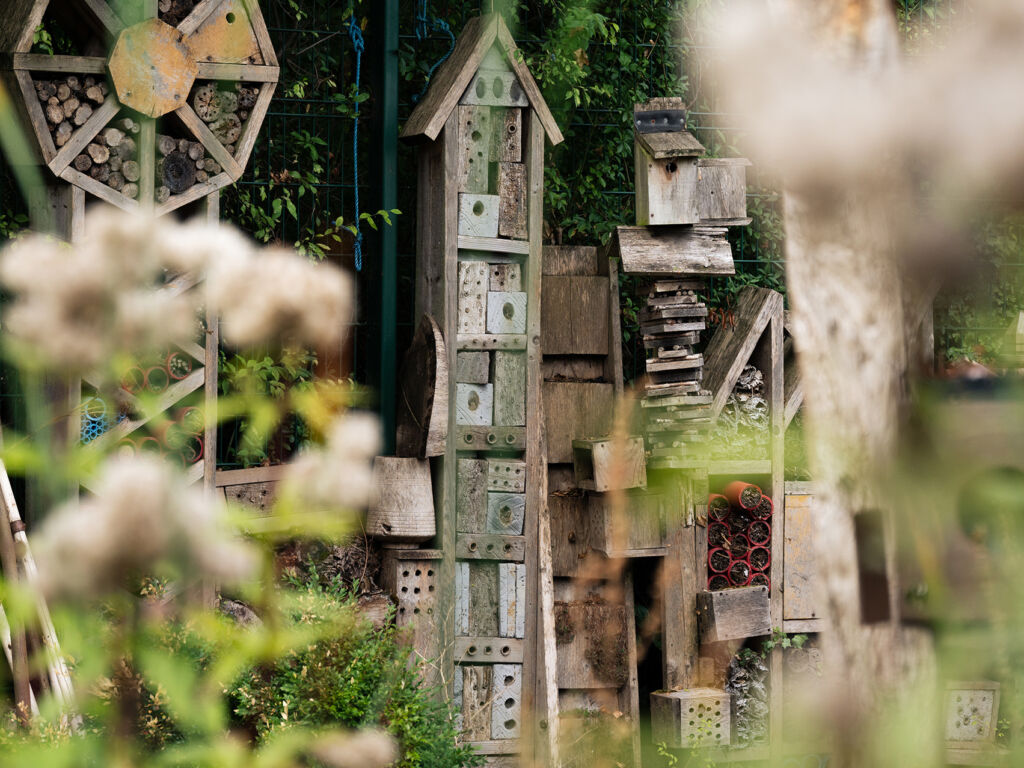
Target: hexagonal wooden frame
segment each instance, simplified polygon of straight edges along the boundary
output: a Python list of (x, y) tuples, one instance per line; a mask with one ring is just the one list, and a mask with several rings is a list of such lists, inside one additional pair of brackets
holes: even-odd
[[(34, 31), (39, 25), (51, 0), (13, 0), (0, 23), (0, 51), (7, 51), (14, 79), (18, 86), (45, 165), (59, 178), (127, 211), (152, 204), (157, 214), (163, 214), (199, 199), (238, 180), (246, 166), (279, 79), (279, 65), (257, 0), (201, 0), (177, 28), (187, 41), (196, 40), (197, 81), (243, 82), (259, 84), (260, 90), (232, 156), (187, 102), (173, 112), (222, 168), (222, 172), (159, 205), (153, 200), (155, 184), (156, 121), (140, 116), (139, 161), (142, 172), (137, 200), (127, 197), (74, 168), (71, 163), (123, 108), (113, 91), (64, 146), (58, 150), (49, 131), (42, 107), (36, 94), (31, 73), (38, 72), (107, 76), (108, 57), (30, 54)], [(251, 45), (247, 56), (217, 55), (217, 39), (225, 35), (225, 20), (232, 24), (239, 11), (245, 14)], [(76, 0), (115, 41), (127, 26), (105, 0)], [(157, 0), (140, 0), (147, 19), (158, 18)]]

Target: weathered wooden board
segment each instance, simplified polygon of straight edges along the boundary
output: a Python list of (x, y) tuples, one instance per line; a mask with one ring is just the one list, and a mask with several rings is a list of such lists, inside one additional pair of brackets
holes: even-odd
[(456, 634), (469, 637), (498, 637), (498, 608), (499, 604), (498, 563), (491, 561), (479, 560), (456, 562)]
[(490, 382), (490, 353), (481, 351), (458, 351), (456, 357), (456, 374), (455, 379), (457, 383), (484, 384)]
[(473, 637), (469, 638), (455, 638), (455, 659), (457, 663), (522, 663), (524, 642), (520, 639), (497, 637)]
[(493, 669), (494, 704), (492, 708), (492, 720), (491, 735), (492, 739), (512, 739), (520, 737), (523, 681), (523, 666), (515, 664), (494, 664)]
[(592, 529), (598, 521), (589, 514), (586, 497), (582, 494), (572, 495), (557, 495), (553, 493), (548, 496), (548, 506), (551, 519), (552, 564), (553, 572), (556, 577), (571, 578), (577, 576), (584, 563), (594, 550), (591, 543), (595, 535)]
[(635, 146), (635, 213), (637, 226), (658, 225), (684, 225), (695, 224), (700, 221), (697, 200), (697, 186), (698, 174), (696, 158), (674, 157), (656, 159), (650, 156), (638, 142)]
[(498, 194), (500, 198), (498, 232), (499, 236), (522, 240), (528, 237), (527, 224), (526, 169), (524, 164), (503, 162), (499, 166)]
[(486, 426), (492, 424), (493, 406), (493, 386), (489, 384), (480, 385), (456, 383), (456, 424), (465, 425)]
[(766, 586), (729, 589), (712, 592), (702, 591), (697, 594), (697, 612), (702, 642), (717, 642), (772, 634), (769, 597), (769, 591)]
[(587, 493), (588, 511), (594, 523), (591, 527), (591, 547), (611, 557), (626, 557), (647, 556), (663, 554), (668, 543), (666, 536), (666, 505), (669, 499), (665, 495), (639, 490), (630, 491), (623, 495), (621, 508), (617, 508), (612, 496), (599, 493)]
[(560, 600), (555, 602), (555, 627), (558, 655), (557, 676), (559, 688), (582, 689), (617, 688), (626, 683), (628, 676), (626, 646), (627, 621), (623, 604), (609, 601), (598, 594), (591, 593), (580, 599)]
[(505, 638), (525, 638), (526, 603), (526, 575), (525, 566), (520, 563), (499, 563), (499, 636)]
[[(250, 19), (244, 0), (230, 0), (217, 6), (216, 12), (209, 13), (190, 36), (189, 41), (197, 60), (236, 63), (277, 64), (269, 59), (265, 62), (257, 31), (263, 32), (262, 18), (257, 26), (257, 12), (252, 14), (251, 23), (244, 23)], [(193, 28), (192, 19), (188, 18), (182, 23), (188, 31)]]
[(381, 540), (399, 543), (419, 543), (433, 538), (436, 533), (434, 503), (429, 462), (425, 459), (379, 456), (374, 458), (373, 477), (377, 494), (367, 513), (365, 527), (367, 534)]
[(397, 429), (396, 454), (402, 457), (425, 458), (444, 454), (448, 430), (448, 395), (449, 379), (447, 350), (441, 330), (431, 316), (424, 315), (403, 361), (399, 376), (400, 395), (397, 410)]
[(494, 397), (493, 421), (496, 426), (524, 426), (526, 421), (526, 352), (495, 351), (494, 356), (494, 373), (493, 377)]
[(486, 263), (460, 261), (458, 265), (458, 334), (483, 334), (486, 329), (486, 300), (488, 281), (488, 267)]
[(487, 486), (489, 491), (500, 491), (512, 493), (525, 493), (527, 479), (526, 462), (518, 460), (488, 459), (488, 467)]
[(487, 477), (488, 469), (486, 460), (466, 459), (459, 458), (457, 463), (456, 498), (457, 522), (457, 531), (461, 533), (484, 533), (485, 523), (487, 511)]
[(489, 191), (489, 165), (491, 158), (491, 138), (493, 130), (491, 110), (487, 107), (477, 106), (459, 106), (458, 110), (459, 120), (459, 150), (458, 185), (459, 191), (486, 195)]
[(508, 71), (488, 70), (481, 69), (475, 75), (465, 90), (460, 103), (468, 105), (479, 105), (513, 107), (524, 107), (529, 106), (526, 95), (519, 81), (514, 73)]
[(461, 666), (462, 680), (462, 698), (461, 702), (462, 730), (462, 738), (467, 741), (486, 740), (490, 738), (493, 695), (493, 667), (486, 665)]
[(664, 691), (651, 694), (651, 722), (653, 737), (656, 742), (664, 742), (671, 748), (691, 748), (701, 746), (728, 746), (731, 739), (731, 697), (723, 691), (705, 688), (693, 688), (676, 691)]
[(456, 541), (456, 557), (460, 559), (489, 559), (522, 562), (525, 554), (525, 537), (517, 535), (475, 534), (460, 534)]
[(522, 334), (526, 332), (527, 310), (527, 294), (521, 291), (517, 292), (491, 291), (487, 293), (487, 319), (486, 328), (488, 334)]
[(517, 108), (510, 108), (497, 112), (497, 117), (493, 121), (493, 130), (494, 142), (492, 146), (491, 155), (496, 161), (517, 163), (522, 161), (522, 110)]
[(702, 223), (708, 224), (723, 223), (747, 223), (746, 196), (746, 167), (751, 164), (748, 160), (739, 158), (698, 159), (697, 203), (698, 215)]
[(599, 276), (545, 276), (542, 300), (542, 346), (545, 355), (607, 355), (609, 348), (609, 295), (607, 278)]
[(609, 255), (621, 257), (623, 272), (650, 275), (727, 275), (736, 272), (725, 227), (685, 226), (646, 227), (642, 226), (621, 226), (616, 229), (609, 247)]
[(489, 290), (493, 292), (519, 292), (523, 290), (522, 267), (519, 263), (504, 263), (502, 264), (491, 264), (490, 272)]
[(176, 110), (186, 102), (198, 71), (197, 60), (190, 41), (186, 42), (180, 32), (158, 19), (150, 19), (123, 30), (111, 54), (108, 65), (112, 81), (122, 104), (146, 116), (156, 118)]
[(459, 235), (469, 237), (494, 238), (498, 236), (498, 219), (500, 202), (498, 195), (462, 193), (459, 196)]
[(436, 631), (437, 596), (440, 583), (437, 560), (428, 559), (400, 560), (389, 555), (398, 550), (391, 550), (386, 554), (382, 570), (382, 578), (385, 587), (396, 602), (395, 622), (398, 627), (412, 627), (412, 645), (414, 653), (420, 662), (432, 661), (439, 657), (442, 639)]
[(277, 482), (256, 482), (229, 486), (224, 487), (225, 498), (228, 502), (238, 504), (259, 510), (263, 514), (269, 514), (273, 505)]
[(493, 426), (457, 426), (456, 431), (456, 444), (460, 450), (515, 450), (522, 451), (526, 449), (526, 432), (525, 427), (519, 427)]
[(485, 532), (489, 534), (512, 535), (522, 535), (525, 516), (525, 494), (521, 493), (492, 492), (488, 492)]
[(665, 159), (682, 157), (688, 158), (698, 157), (706, 152), (705, 147), (691, 134), (685, 131), (680, 132), (662, 133), (635, 134), (636, 141), (651, 158), (658, 159)]
[(544, 289), (547, 290), (547, 276), (607, 276), (608, 268), (608, 262), (598, 257), (598, 248), (594, 246), (545, 246), (543, 250), (543, 261)]
[(571, 463), (573, 459), (572, 440), (606, 435), (610, 432), (615, 405), (614, 385), (610, 383), (578, 382), (555, 382), (545, 381), (542, 388), (549, 463)]
[(646, 486), (647, 480), (644, 441), (643, 437), (629, 437), (623, 440), (603, 439), (573, 440), (572, 445), (574, 471), (577, 487), (592, 491), (620, 490)]
[(813, 496), (807, 488), (787, 484), (785, 499), (783, 599), (783, 616), (785, 620), (814, 619), (820, 616), (816, 585), (818, 581), (817, 558), (814, 539)]

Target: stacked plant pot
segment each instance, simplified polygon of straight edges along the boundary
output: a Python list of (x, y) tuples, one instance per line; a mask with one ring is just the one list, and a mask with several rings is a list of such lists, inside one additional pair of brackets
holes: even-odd
[(735, 481), (725, 488), (725, 494), (711, 494), (708, 504), (708, 550), (707, 554), (708, 576), (707, 589), (711, 591), (746, 586), (771, 586), (770, 579), (773, 502), (756, 485), (740, 481)]

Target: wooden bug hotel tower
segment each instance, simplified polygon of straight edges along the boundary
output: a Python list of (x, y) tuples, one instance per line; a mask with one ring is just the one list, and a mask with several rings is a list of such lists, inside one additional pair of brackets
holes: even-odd
[(459, 709), (463, 736), (495, 765), (515, 764), (526, 751), (551, 740), (556, 727), (550, 566), (543, 515), (545, 474), (540, 389), (541, 242), (544, 141), (558, 144), (564, 139), (500, 16), (493, 14), (471, 20), (404, 127), (402, 139), (419, 143), (419, 180), (417, 312), (434, 318), (445, 340), (445, 364), (451, 375), (447, 393), (434, 392), (434, 409), (448, 407), (447, 438), (432, 464), (437, 522), (436, 551), (399, 550), (393, 564), (401, 614), (404, 580), (431, 578), (414, 586), (422, 597), (413, 609), (435, 637), (436, 675), (450, 687)]

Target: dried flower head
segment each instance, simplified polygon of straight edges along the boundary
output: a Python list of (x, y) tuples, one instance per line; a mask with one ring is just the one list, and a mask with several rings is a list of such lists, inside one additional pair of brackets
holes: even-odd
[(152, 455), (118, 456), (106, 462), (92, 496), (68, 503), (47, 518), (36, 541), (44, 591), (51, 595), (101, 596), (142, 575), (165, 573), (234, 583), (252, 574), (256, 561), (250, 549), (229, 531), (224, 522), (224, 505), (218, 498), (207, 496), (168, 463)]

